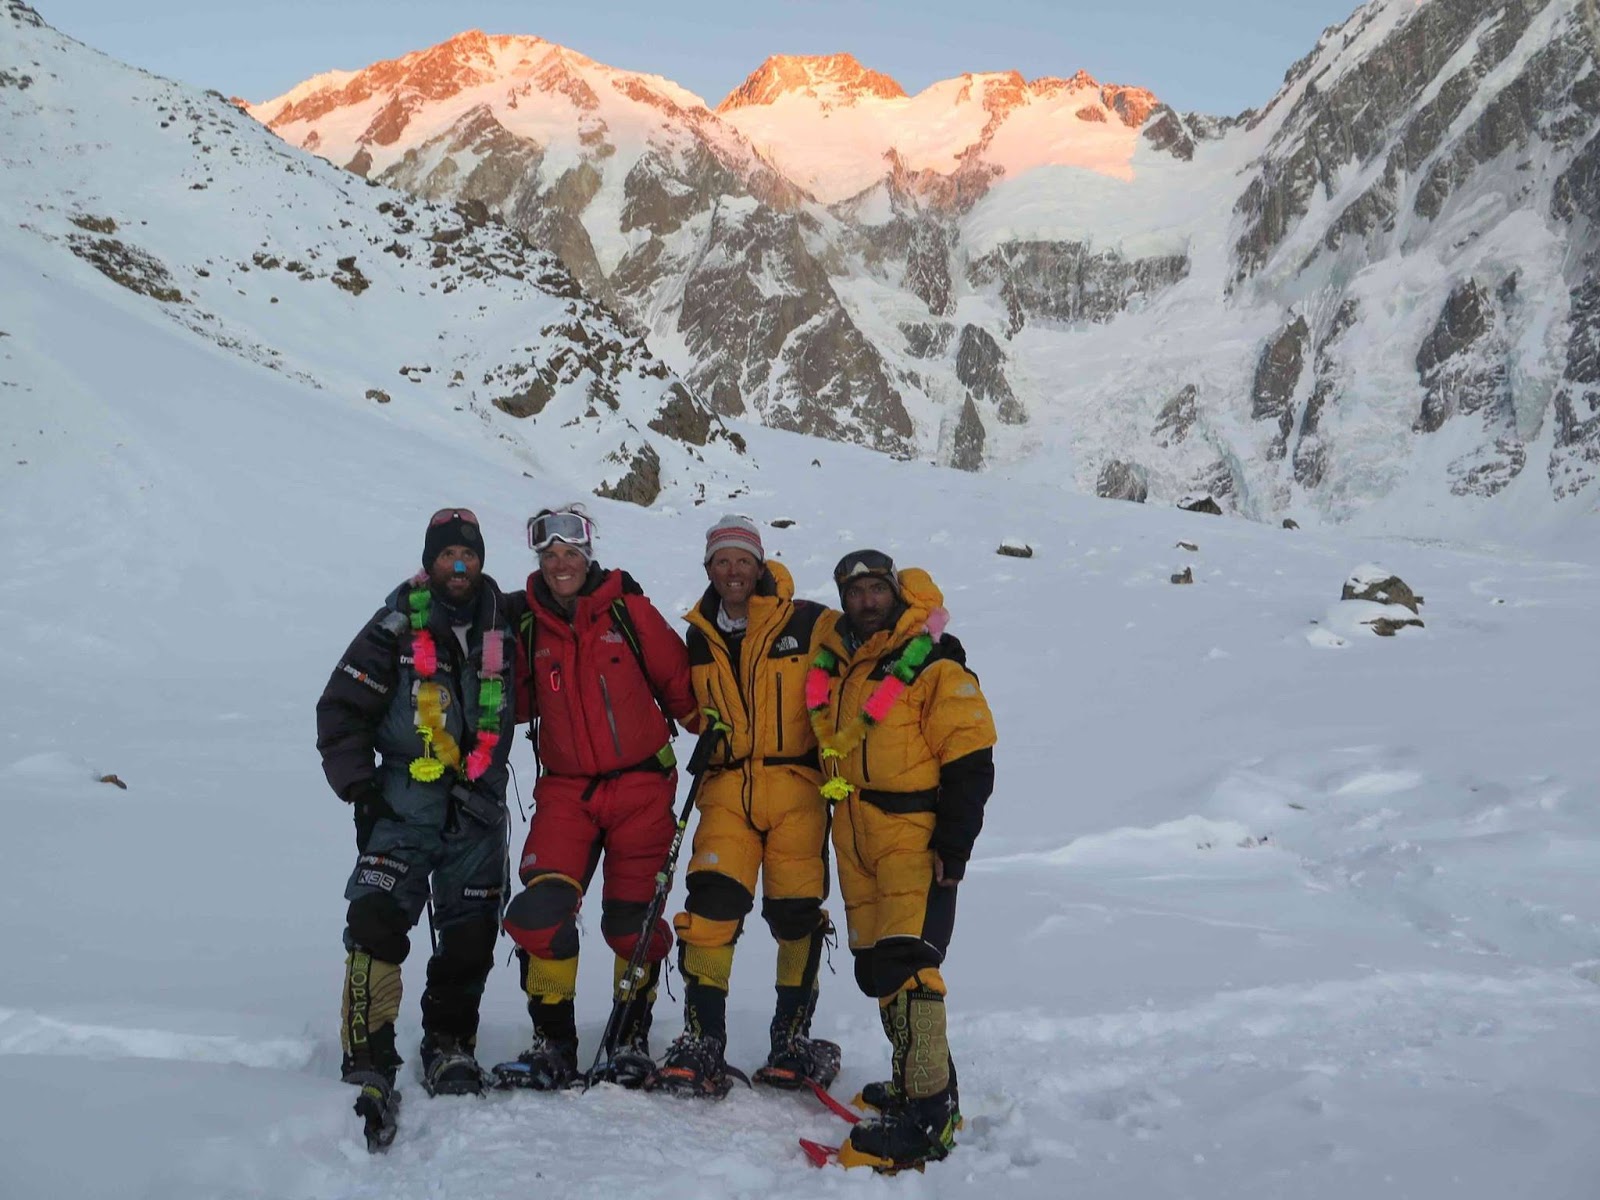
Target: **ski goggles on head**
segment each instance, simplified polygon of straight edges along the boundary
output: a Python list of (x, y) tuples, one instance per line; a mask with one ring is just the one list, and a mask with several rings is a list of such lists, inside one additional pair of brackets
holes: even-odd
[(592, 542), (592, 526), (588, 518), (578, 513), (562, 511), (542, 514), (529, 519), (527, 525), (528, 545), (534, 552), (541, 552), (556, 542), (579, 547), (588, 547)]
[(863, 550), (849, 553), (841, 559), (834, 569), (834, 580), (841, 591), (854, 579), (865, 576), (874, 576), (884, 578), (894, 585), (896, 580), (896, 567), (893, 559), (885, 553), (874, 550)]
[(429, 519), (429, 527), (445, 524), (453, 520), (458, 520), (474, 526), (482, 526), (477, 517), (471, 510), (463, 508), (445, 508), (435, 512)]

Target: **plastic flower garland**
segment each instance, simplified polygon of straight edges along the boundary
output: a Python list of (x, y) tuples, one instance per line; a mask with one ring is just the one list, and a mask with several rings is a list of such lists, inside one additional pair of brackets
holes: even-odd
[[(438, 669), (438, 648), (428, 624), (433, 598), (423, 576), (417, 577), (407, 599), (412, 636), (413, 667), (424, 681), (416, 689), (414, 725), (424, 745), (424, 753), (409, 763), (409, 776), (420, 782), (435, 782), (449, 769), (461, 768), (461, 748), (446, 728), (444, 713), (447, 692), (442, 684), (431, 681)], [(489, 769), (500, 734), (500, 716), (504, 695), (504, 641), (494, 630), (485, 635), (479, 673), (478, 717), (474, 730), (474, 747), (466, 756), (466, 777), (475, 782)]]
[(825, 719), (831, 695), (830, 676), (839, 663), (836, 655), (824, 648), (814, 658), (805, 678), (805, 700), (818, 743), (820, 755), (828, 776), (821, 788), (822, 795), (832, 803), (846, 799), (855, 788), (840, 775), (840, 763), (864, 738), (869, 729), (883, 721), (933, 650), (934, 637), (926, 630), (913, 639), (899, 657), (886, 668), (886, 674), (863, 703), (860, 712), (850, 723), (836, 733), (828, 732)]

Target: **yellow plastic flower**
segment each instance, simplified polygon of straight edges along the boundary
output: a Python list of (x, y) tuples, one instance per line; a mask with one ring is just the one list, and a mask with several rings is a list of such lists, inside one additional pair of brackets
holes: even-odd
[(831, 802), (846, 800), (854, 789), (852, 785), (843, 778), (835, 776), (825, 781), (821, 788), (821, 793), (825, 799)]
[(409, 766), (409, 773), (412, 778), (420, 782), (433, 782), (442, 777), (445, 769), (444, 764), (434, 757), (420, 757), (412, 760)]

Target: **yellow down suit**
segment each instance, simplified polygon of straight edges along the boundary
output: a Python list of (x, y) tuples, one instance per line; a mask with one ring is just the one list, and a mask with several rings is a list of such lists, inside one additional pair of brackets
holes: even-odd
[(708, 1034), (725, 1037), (722, 1017), (735, 941), (753, 907), (758, 872), (763, 882), (762, 916), (779, 944), (778, 979), (780, 1006), (808, 1023), (811, 1002), (783, 1003), (785, 989), (803, 989), (808, 1001), (815, 989), (816, 961), (828, 926), (822, 903), (827, 891), (827, 806), (821, 795), (814, 733), (806, 712), (803, 690), (814, 624), (827, 610), (812, 601), (794, 599), (792, 578), (781, 563), (769, 562), (748, 604), (748, 624), (741, 636), (718, 627), (718, 596), (712, 587), (687, 616), (692, 685), (699, 705), (716, 711), (730, 730), (706, 774), (697, 803), (699, 817), (686, 876), (687, 908), (675, 918), (686, 982), (686, 1022), (692, 1033), (703, 1020)]
[[(813, 641), (815, 679), (808, 687), (826, 772), (850, 787), (833, 811), (832, 836), (856, 977), (862, 991), (878, 999), (886, 1032), (894, 1049), (895, 1083), (914, 1099), (950, 1088), (943, 999), (947, 989), (940, 970), (953, 929), (957, 888), (937, 885), (933, 865), (938, 854), (946, 880), (962, 879), (993, 783), (994, 721), (976, 676), (968, 669), (960, 642), (946, 633), (942, 594), (925, 571), (908, 567), (895, 580), (903, 607), (894, 626), (856, 644), (843, 614), (832, 610), (817, 624)], [(918, 637), (926, 635), (920, 665), (907, 666)]]

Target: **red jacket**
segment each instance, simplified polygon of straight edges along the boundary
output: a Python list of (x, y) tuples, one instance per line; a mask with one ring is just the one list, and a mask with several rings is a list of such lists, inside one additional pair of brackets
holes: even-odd
[[(667, 722), (655, 700), (658, 693), (674, 717), (692, 730), (698, 726), (685, 643), (624, 571), (593, 569), (570, 621), (556, 606), (539, 573), (528, 576), (526, 596), (532, 620), (523, 633), (532, 637), (533, 688), (518, 688), (519, 719), (538, 718), (538, 752), (544, 770), (557, 775), (592, 776), (636, 766), (654, 757), (670, 739)], [(636, 631), (649, 676), (648, 680), (610, 608), (620, 597)], [(527, 665), (529, 646), (522, 646), (519, 660)]]

